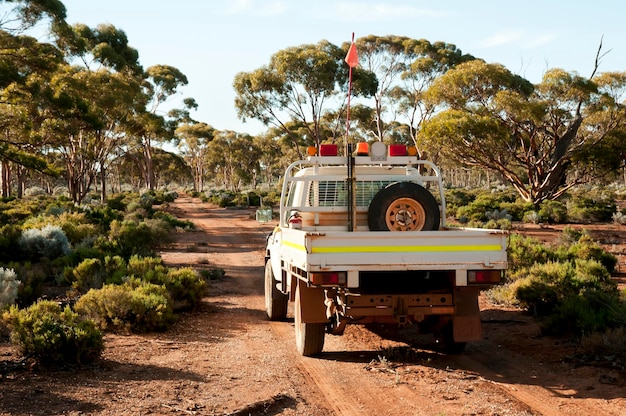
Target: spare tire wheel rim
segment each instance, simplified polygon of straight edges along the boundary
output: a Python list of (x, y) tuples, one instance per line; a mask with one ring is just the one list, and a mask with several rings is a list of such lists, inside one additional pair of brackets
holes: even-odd
[(426, 219), (426, 214), (422, 205), (414, 199), (412, 198), (403, 197), (396, 200), (387, 208), (385, 215), (387, 225), (390, 231), (418, 231), (423, 229)]

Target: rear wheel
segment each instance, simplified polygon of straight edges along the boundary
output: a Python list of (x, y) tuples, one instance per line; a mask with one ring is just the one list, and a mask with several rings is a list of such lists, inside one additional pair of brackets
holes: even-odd
[(289, 299), (287, 294), (282, 293), (277, 287), (273, 275), (270, 261), (267, 261), (265, 268), (265, 305), (268, 318), (273, 321), (285, 319), (287, 312)]
[(300, 297), (300, 284), (296, 289), (294, 310), (296, 343), (298, 353), (304, 356), (313, 356), (322, 352), (325, 338), (325, 323), (306, 323), (302, 322), (302, 307)]
[(450, 322), (445, 325), (445, 326), (435, 333), (435, 342), (437, 350), (438, 350), (447, 354), (459, 354), (463, 352), (465, 348), (466, 344), (465, 342), (458, 342), (454, 341), (453, 330), (453, 324), (451, 320)]

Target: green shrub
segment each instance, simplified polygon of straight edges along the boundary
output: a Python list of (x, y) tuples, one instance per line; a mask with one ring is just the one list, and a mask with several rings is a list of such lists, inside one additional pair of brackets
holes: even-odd
[(578, 223), (610, 222), (614, 213), (616, 212), (616, 206), (615, 195), (609, 192), (601, 190), (582, 190), (572, 194), (568, 200), (567, 206), (568, 208), (568, 216), (571, 222)]
[(153, 216), (154, 219), (160, 219), (168, 223), (171, 227), (186, 230), (192, 230), (196, 228), (193, 222), (185, 220), (185, 221), (179, 219), (169, 213), (161, 211), (156, 211)]
[(108, 197), (107, 202), (106, 200), (107, 207), (109, 210), (120, 211), (122, 212), (126, 210), (126, 207), (127, 203), (125, 200), (126, 195), (124, 194), (116, 194)]
[(167, 290), (162, 286), (140, 281), (136, 279), (132, 280), (121, 285), (106, 284), (100, 289), (92, 289), (80, 298), (76, 303), (75, 308), (78, 313), (93, 320), (101, 329), (122, 330), (128, 330), (138, 332), (158, 331), (167, 329), (174, 321), (172, 302)]
[(571, 333), (580, 334), (592, 331), (603, 330), (616, 324), (617, 320), (613, 312), (620, 303), (617, 286), (604, 266), (595, 260), (578, 260), (562, 262), (550, 262), (543, 264), (537, 264), (527, 269), (518, 272), (521, 276), (518, 281), (515, 294), (521, 306), (539, 317), (545, 317), (544, 324), (544, 330), (551, 333)]
[(618, 297), (605, 291), (593, 289), (584, 291), (577, 295), (568, 297), (558, 304), (554, 311), (544, 322), (542, 326), (542, 332), (553, 335), (565, 335), (574, 334), (578, 336), (599, 332), (603, 332), (623, 326), (620, 320), (624, 311), (624, 304), (620, 303)]
[(21, 283), (18, 288), (17, 302), (18, 306), (23, 307), (29, 306), (39, 298), (43, 292), (43, 286), (47, 277), (46, 269), (47, 265), (40, 262), (34, 264), (30, 262), (25, 262), (21, 263), (17, 262), (10, 262), (7, 267), (14, 269), (16, 273), (20, 278)]
[(541, 203), (540, 208), (538, 212), (539, 218), (541, 222), (561, 224), (567, 222), (567, 209), (566, 205), (558, 201), (546, 200)]
[(18, 241), (20, 247), (26, 258), (37, 261), (44, 257), (50, 259), (54, 259), (67, 254), (70, 252), (70, 244), (65, 234), (60, 227), (48, 225), (40, 229), (29, 229), (24, 231)]
[(17, 275), (13, 269), (0, 267), (0, 309), (1, 309), (8, 305), (14, 304), (17, 298), (18, 294), (18, 290), (21, 283), (17, 278)]
[(93, 288), (100, 288), (104, 284), (105, 278), (104, 268), (102, 262), (99, 258), (89, 258), (84, 260), (75, 267), (73, 268), (66, 268), (64, 275), (65, 279), (73, 286), (71, 287), (80, 293), (84, 293)]
[(206, 281), (199, 276), (192, 268), (181, 268), (179, 269), (170, 269), (167, 275), (167, 281), (164, 283), (174, 301), (182, 305), (179, 307), (188, 307), (192, 308), (196, 306), (205, 295), (206, 287)]
[(206, 281), (193, 270), (189, 268), (175, 269), (169, 269), (164, 266), (161, 258), (132, 256), (129, 260), (127, 271), (129, 275), (147, 282), (164, 286), (168, 291), (173, 302), (179, 307), (195, 307), (205, 294)]
[(8, 322), (11, 329), (11, 341), (22, 355), (33, 357), (40, 363), (45, 365), (66, 363), (85, 364), (93, 361), (99, 358), (104, 348), (102, 335), (92, 321), (83, 319), (67, 306), (63, 310), (57, 303), (50, 301), (40, 301), (28, 308), (21, 310), (14, 306), (4, 316)]
[(125, 220), (121, 222), (116, 220), (111, 223), (109, 239), (112, 243), (110, 247), (115, 252), (111, 254), (117, 254), (125, 258), (129, 258), (134, 254), (142, 256), (149, 256), (154, 254), (156, 248), (168, 241), (169, 224), (163, 220), (157, 219), (147, 220), (139, 222)]
[(163, 284), (166, 278), (168, 272), (167, 268), (163, 265), (163, 260), (159, 257), (143, 257), (139, 255), (132, 255), (128, 261), (127, 272), (130, 276), (153, 283), (159, 284)]
[(570, 246), (567, 251), (567, 258), (574, 260), (574, 259), (595, 260), (601, 263), (604, 268), (610, 273), (613, 273), (617, 264), (617, 257), (606, 251), (587, 234), (582, 236), (578, 241)]
[(500, 210), (506, 210), (511, 216), (511, 221), (523, 221), (526, 214), (534, 209), (532, 202), (526, 202), (519, 199), (512, 202), (502, 202), (500, 205)]
[(540, 217), (539, 215), (536, 211), (532, 210), (524, 213), (522, 220), (525, 223), (536, 224), (540, 223)]
[(545, 262), (556, 260), (557, 256), (556, 252), (535, 238), (514, 233), (509, 236), (509, 245), (507, 250), (509, 265), (509, 269), (513, 271), (530, 267), (536, 263), (547, 263)]
[(0, 227), (0, 261), (7, 262), (17, 260), (22, 258), (22, 253), (19, 247), (18, 242), (22, 234), (22, 228), (20, 225), (8, 224)]
[(91, 207), (87, 210), (85, 212), (86, 217), (91, 224), (98, 226), (101, 232), (105, 233), (110, 230), (110, 226), (113, 220), (122, 220), (124, 216), (122, 212), (126, 209), (124, 204), (122, 210), (116, 210), (110, 207), (112, 206), (100, 207)]

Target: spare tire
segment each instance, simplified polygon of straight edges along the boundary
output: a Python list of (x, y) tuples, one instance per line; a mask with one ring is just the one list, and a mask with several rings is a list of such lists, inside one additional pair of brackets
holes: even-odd
[(377, 193), (371, 201), (368, 212), (368, 223), (370, 231), (423, 231), (438, 230), (440, 221), (440, 215), (438, 202), (430, 192), (418, 184), (410, 182), (398, 182), (389, 185)]

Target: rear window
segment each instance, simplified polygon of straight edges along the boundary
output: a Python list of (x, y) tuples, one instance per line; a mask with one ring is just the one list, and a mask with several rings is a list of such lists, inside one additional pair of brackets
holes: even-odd
[[(309, 183), (308, 196), (308, 206), (315, 207), (331, 207), (335, 206), (339, 207), (348, 205), (348, 196), (347, 185), (345, 181), (313, 181)], [(355, 190), (356, 198), (356, 205), (359, 207), (368, 207), (375, 195), (383, 188), (396, 181), (373, 180), (375, 181), (357, 181)]]

